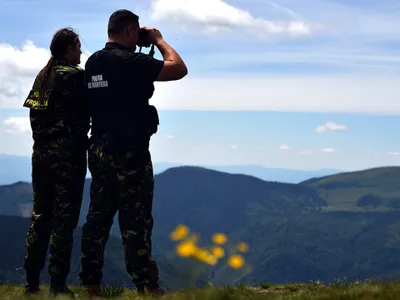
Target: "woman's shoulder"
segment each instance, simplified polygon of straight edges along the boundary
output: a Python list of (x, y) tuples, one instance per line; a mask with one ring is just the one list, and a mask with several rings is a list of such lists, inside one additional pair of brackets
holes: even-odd
[(65, 64), (59, 64), (54, 67), (55, 74), (56, 72), (58, 76), (59, 75), (70, 74), (84, 73), (84, 69), (77, 65)]
[(77, 65), (61, 64), (55, 66), (53, 70), (53, 74), (55, 82), (62, 82), (78, 80), (78, 82), (82, 82), (83, 84), (84, 74), (84, 69), (83, 69)]

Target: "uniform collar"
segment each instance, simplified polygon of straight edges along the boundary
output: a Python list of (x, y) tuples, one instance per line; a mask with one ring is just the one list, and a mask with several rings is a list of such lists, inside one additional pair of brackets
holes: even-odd
[(54, 58), (55, 64), (58, 65), (67, 65), (76, 66), (73, 64), (69, 61), (64, 58)]
[(123, 45), (116, 42), (108, 42), (105, 44), (105, 48), (110, 49), (115, 49), (115, 48), (123, 50), (129, 50), (127, 51), (131, 50), (127, 47), (126, 47)]

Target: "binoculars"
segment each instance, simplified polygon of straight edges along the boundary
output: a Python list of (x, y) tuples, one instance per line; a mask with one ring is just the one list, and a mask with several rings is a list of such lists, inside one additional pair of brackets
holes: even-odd
[(150, 47), (150, 42), (148, 40), (148, 32), (144, 29), (140, 29), (139, 34), (139, 38), (137, 42), (137, 46), (139, 47), (143, 47), (147, 48)]

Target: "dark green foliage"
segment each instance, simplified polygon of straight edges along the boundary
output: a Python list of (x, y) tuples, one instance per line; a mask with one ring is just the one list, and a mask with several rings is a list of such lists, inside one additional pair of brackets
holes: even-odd
[(20, 204), (31, 203), (32, 201), (32, 187), (30, 183), (22, 182), (16, 182), (16, 183), (4, 186), (0, 186), (0, 215), (20, 215), (23, 208)]
[(388, 199), (387, 204), (386, 206), (390, 208), (396, 209), (396, 210), (400, 209), (400, 197), (398, 198), (394, 198)]
[(356, 204), (358, 207), (362, 207), (371, 206), (375, 208), (381, 204), (382, 204), (382, 202), (381, 198), (372, 194), (369, 194), (365, 195), (360, 198), (359, 199)]

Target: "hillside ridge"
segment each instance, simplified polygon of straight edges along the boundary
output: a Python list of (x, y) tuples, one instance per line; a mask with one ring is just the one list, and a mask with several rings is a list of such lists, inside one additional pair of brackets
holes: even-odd
[(191, 172), (199, 172), (211, 174), (215, 174), (232, 177), (241, 178), (251, 178), (257, 181), (263, 182), (280, 183), (284, 184), (293, 185), (293, 183), (289, 183), (276, 181), (268, 181), (253, 175), (244, 174), (240, 173), (230, 173), (225, 171), (217, 170), (201, 166), (189, 165), (183, 165), (181, 166), (171, 167), (157, 174), (156, 176), (158, 176), (163, 175), (161, 176), (177, 173), (190, 171)]
[(316, 183), (317, 181), (321, 181), (327, 179), (334, 179), (340, 177), (352, 175), (354, 176), (359, 175), (365, 174), (373, 172), (381, 171), (398, 170), (400, 174), (400, 166), (380, 166), (382, 167), (377, 167), (361, 169), (362, 170), (349, 171), (341, 172), (336, 174), (323, 176), (319, 177), (313, 177), (297, 184), (304, 185), (306, 185)]

